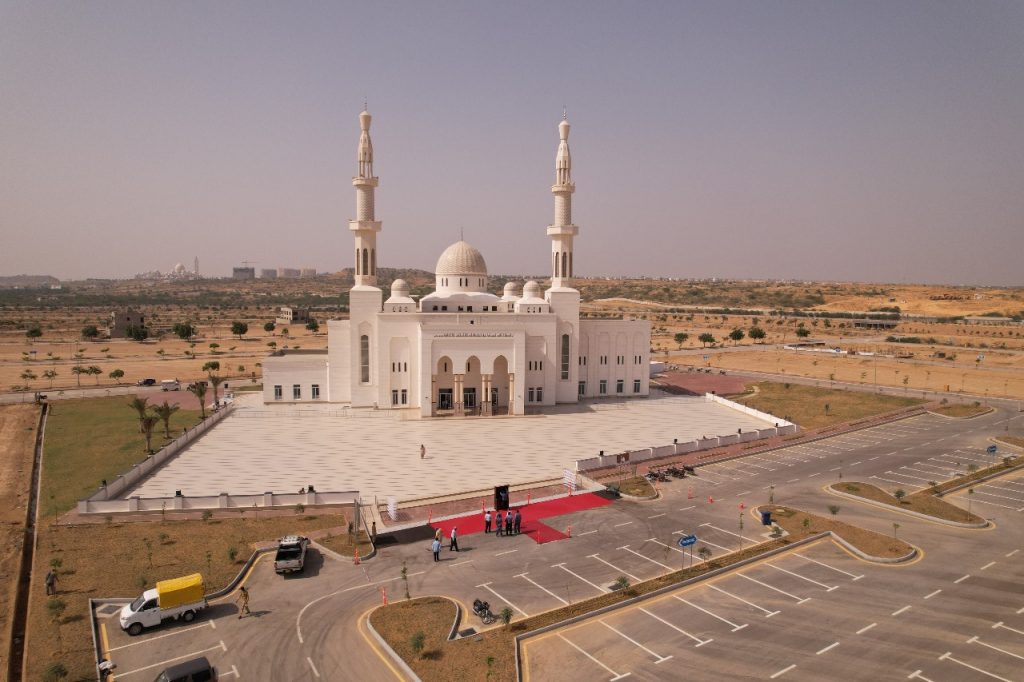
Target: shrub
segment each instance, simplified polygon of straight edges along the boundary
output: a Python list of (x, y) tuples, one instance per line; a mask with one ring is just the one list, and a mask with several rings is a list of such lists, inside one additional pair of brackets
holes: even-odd
[(420, 655), (425, 646), (425, 634), (421, 631), (417, 631), (410, 639), (410, 646), (415, 654)]
[(211, 510), (207, 509), (208, 510), (204, 510), (201, 517), (204, 522), (208, 521), (213, 517), (213, 513)]
[(612, 585), (612, 589), (615, 591), (628, 589), (630, 586), (630, 582), (626, 576), (619, 576)]

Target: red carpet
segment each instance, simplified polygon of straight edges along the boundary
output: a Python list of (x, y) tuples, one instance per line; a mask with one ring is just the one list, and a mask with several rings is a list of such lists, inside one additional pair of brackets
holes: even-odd
[[(513, 511), (517, 510), (522, 514), (521, 533), (540, 543), (568, 538), (563, 529), (558, 530), (540, 521), (543, 519), (607, 505), (612, 501), (589, 493), (527, 505), (512, 507)], [(484, 532), (484, 515), (478, 511), (464, 516), (430, 524), (435, 529), (440, 528), (447, 543), (452, 527), (458, 527), (458, 536), (462, 537)], [(492, 534), (494, 513), (492, 510)]]

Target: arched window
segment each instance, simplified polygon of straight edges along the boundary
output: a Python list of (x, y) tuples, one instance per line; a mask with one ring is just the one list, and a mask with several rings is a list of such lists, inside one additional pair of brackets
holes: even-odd
[(563, 276), (568, 277), (567, 262), (567, 256), (566, 252), (562, 252), (561, 256), (562, 258), (562, 268)]
[(556, 252), (554, 255), (554, 277), (560, 277), (559, 270), (559, 254)]
[(574, 277), (573, 260), (573, 252), (570, 251), (568, 255), (569, 255), (569, 266), (568, 277)]
[(368, 335), (362, 335), (360, 338), (360, 381), (363, 383), (370, 383), (370, 348)]
[(570, 338), (568, 334), (563, 334), (561, 338), (561, 347), (560, 352), (561, 366), (560, 371), (562, 380), (569, 380), (570, 346)]
[(364, 248), (362, 251), (362, 274), (367, 275), (369, 272), (369, 250)]
[(370, 274), (376, 276), (376, 265), (375, 248), (371, 252), (371, 263)]
[(359, 248), (355, 248), (355, 267), (357, 275), (361, 274), (360, 267), (360, 252)]

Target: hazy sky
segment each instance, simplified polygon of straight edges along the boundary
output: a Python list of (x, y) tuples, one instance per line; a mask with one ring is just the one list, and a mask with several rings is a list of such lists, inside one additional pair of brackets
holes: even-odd
[(245, 258), (258, 267), (313, 266), (324, 272), (351, 266), (357, 117), (366, 97), (374, 120), (380, 265), (428, 269), (460, 232), (484, 253), (491, 273), (547, 273), (557, 127), (565, 104), (572, 128), (577, 273), (966, 283), (1024, 285), (1024, 2), (942, 1), (558, 2), (61, 2), (0, 0), (0, 274), (51, 274), (64, 278), (123, 276), (199, 259), (203, 274), (225, 275)]

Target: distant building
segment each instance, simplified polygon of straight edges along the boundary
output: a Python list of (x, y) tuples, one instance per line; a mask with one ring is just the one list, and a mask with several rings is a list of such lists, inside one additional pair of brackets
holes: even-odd
[(998, 316), (966, 316), (962, 319), (964, 324), (968, 324), (994, 326), (1002, 326), (1014, 324), (1014, 318)]
[(893, 329), (899, 324), (900, 320), (878, 319), (858, 319), (852, 321), (852, 325), (856, 328), (871, 329)]
[(316, 268), (305, 267), (307, 268), (301, 268), (300, 273), (300, 277), (304, 278), (308, 278), (315, 277), (317, 274)]
[(277, 269), (277, 275), (279, 279), (284, 279), (299, 278), (300, 274), (300, 270), (295, 268), (286, 268), (282, 267)]
[(251, 280), (255, 279), (255, 268), (251, 267), (234, 267), (232, 277), (236, 280)]
[(116, 311), (111, 314), (111, 324), (109, 332), (110, 338), (128, 338), (127, 331), (129, 327), (145, 327), (144, 314), (133, 309), (129, 308), (120, 311)]
[(277, 279), (277, 268), (263, 268), (260, 272), (260, 279)]
[(305, 324), (309, 322), (310, 318), (310, 308), (305, 308), (281, 307), (276, 321), (279, 324)]

